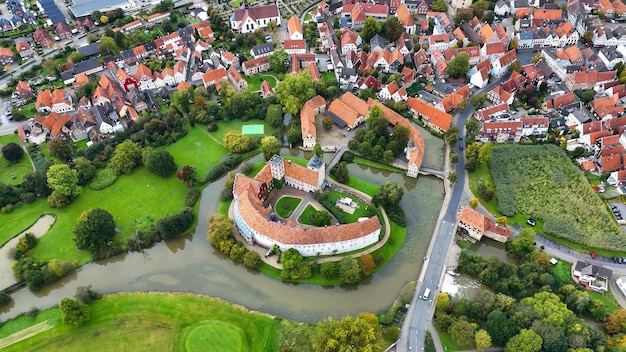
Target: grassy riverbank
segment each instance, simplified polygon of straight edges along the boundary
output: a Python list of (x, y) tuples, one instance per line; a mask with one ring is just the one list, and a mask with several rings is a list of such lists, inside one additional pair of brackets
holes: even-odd
[(90, 319), (86, 324), (78, 328), (61, 324), (60, 308), (56, 307), (41, 312), (35, 320), (25, 315), (7, 322), (0, 329), (0, 336), (5, 337), (42, 321), (47, 321), (53, 328), (8, 347), (4, 351), (129, 351), (201, 351), (206, 342), (198, 338), (200, 333), (210, 331), (212, 336), (221, 336), (228, 337), (228, 349), (221, 351), (276, 351), (278, 346), (275, 318), (266, 315), (250, 312), (239, 306), (234, 306), (220, 300), (202, 296), (183, 294), (155, 293), (132, 293), (107, 296), (90, 304)]

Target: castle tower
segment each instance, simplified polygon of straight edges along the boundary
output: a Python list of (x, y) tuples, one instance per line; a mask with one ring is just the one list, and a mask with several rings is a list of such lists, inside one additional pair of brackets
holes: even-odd
[(271, 174), (274, 179), (283, 179), (285, 175), (285, 171), (284, 160), (281, 156), (277, 155), (274, 155), (269, 161)]

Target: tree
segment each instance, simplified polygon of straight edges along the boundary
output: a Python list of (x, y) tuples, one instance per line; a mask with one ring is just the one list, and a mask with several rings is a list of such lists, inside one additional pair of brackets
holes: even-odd
[(449, 146), (453, 147), (456, 143), (458, 138), (459, 130), (455, 125), (453, 125), (444, 133), (444, 137)]
[(476, 348), (481, 351), (483, 351), (488, 348), (492, 346), (492, 342), (491, 337), (487, 331), (483, 329), (480, 330), (475, 333), (475, 340)]
[(383, 26), (383, 30), (384, 36), (386, 40), (394, 43), (398, 40), (401, 34), (404, 33), (404, 27), (403, 25), (396, 16), (389, 16), (385, 21)]
[(63, 164), (58, 165), (52, 165), (47, 172), (47, 181), (49, 186), (53, 191), (48, 200), (49, 205), (53, 207), (63, 207), (70, 203), (75, 198), (79, 195), (82, 189), (77, 183), (78, 181), (77, 173), (75, 170), (71, 170), (68, 165)]
[(143, 162), (150, 172), (161, 177), (165, 178), (170, 176), (176, 172), (177, 168), (173, 156), (169, 152), (164, 150), (158, 151), (153, 151), (152, 148), (146, 148), (143, 153)]
[(335, 16), (333, 20), (333, 27), (334, 29), (338, 29), (340, 25), (340, 22), (338, 16)]
[(334, 279), (338, 276), (339, 272), (339, 269), (338, 262), (332, 261), (328, 261), (326, 262), (322, 262), (320, 266), (320, 272), (321, 274), (324, 278), (329, 280)]
[(327, 211), (323, 210), (319, 210), (312, 214), (312, 222), (314, 226), (326, 226), (330, 225), (331, 220), (331, 216), (330, 215)]
[(114, 170), (117, 174), (130, 173), (141, 161), (142, 156), (142, 152), (141, 147), (137, 144), (128, 139), (121, 143), (116, 147), (110, 162), (109, 167)]
[(284, 49), (282, 48), (273, 51), (268, 57), (269, 62), (270, 66), (270, 69), (279, 73), (287, 73), (287, 65), (285, 64), (287, 61), (288, 55)]
[(382, 343), (382, 330), (378, 322), (373, 322), (366, 317), (359, 316), (355, 319), (349, 316), (347, 316), (338, 321), (329, 318), (317, 324), (311, 342), (313, 351), (318, 352), (339, 352), (362, 351), (376, 351), (383, 350)]
[(360, 262), (361, 272), (362, 272), (364, 276), (370, 276), (375, 268), (376, 266), (374, 259), (371, 254), (367, 253), (366, 253), (360, 256)]
[(535, 236), (534, 231), (528, 228), (523, 228), (519, 233), (517, 237), (511, 241), (508, 242), (506, 247), (509, 254), (519, 260), (530, 254), (534, 252), (535, 248)]
[(518, 333), (518, 327), (511, 319), (507, 318), (505, 314), (501, 310), (497, 309), (488, 314), (486, 325), (486, 329), (492, 339), (494, 346), (504, 346), (510, 338)]
[(492, 157), (494, 144), (490, 142), (486, 142), (488, 143), (485, 143), (480, 147), (478, 157), (478, 161), (481, 163), (488, 163), (491, 158)]
[(294, 124), (293, 123), (287, 132), (287, 140), (290, 144), (295, 145), (301, 144), (302, 140), (301, 129)]
[(99, 19), (99, 23), (103, 24), (107, 24), (109, 21), (109, 20), (108, 16), (102, 15), (97, 19)]
[(444, 0), (436, 0), (431, 6), (432, 11), (441, 12), (446, 12), (448, 8), (448, 5), (446, 4)]
[(477, 137), (481, 127), (480, 123), (475, 119), (474, 118), (470, 118), (465, 122), (466, 140), (469, 144), (470, 143), (476, 140), (476, 136)]
[(458, 177), (456, 172), (455, 171), (451, 171), (448, 175), (447, 179), (452, 183), (455, 183)]
[(474, 330), (471, 324), (465, 320), (458, 320), (449, 327), (448, 332), (451, 336), (452, 340), (459, 345), (464, 346), (472, 345), (471, 344), (474, 340)]
[[(466, 77), (466, 75), (470, 68), (469, 61), (469, 57), (467, 53), (462, 52), (449, 61), (446, 71), (451, 77), (457, 79)], [(444, 0), (437, 0), (440, 1)]]
[[(471, 20), (473, 16), (471, 12), (457, 12), (457, 13), (454, 18), (454, 21), (457, 26), (462, 26), (460, 25), (464, 22), (467, 22)], [(460, 42), (461, 44), (463, 43), (461, 42)]]
[(446, 313), (450, 307), (450, 298), (449, 294), (445, 292), (442, 292), (437, 295), (436, 302), (436, 307), (435, 314), (437, 315), (446, 314)]
[(483, 16), (486, 10), (488, 10), (490, 5), (488, 1), (483, 0), (479, 0), (472, 3), (471, 7), (474, 11), (474, 15), (479, 18)]
[(75, 236), (75, 241), (78, 249), (86, 249), (94, 253), (107, 246), (115, 234), (115, 225), (112, 215), (106, 210), (99, 208), (95, 208), (83, 212), (79, 218), (73, 232)]
[(335, 179), (339, 182), (345, 184), (349, 183), (349, 172), (347, 167), (347, 163), (344, 161), (338, 164), (334, 172)]
[(299, 252), (295, 248), (291, 248), (284, 252), (283, 252), (280, 258), (281, 262), (283, 265), (283, 269), (280, 276), (284, 279), (291, 279), (295, 280), (300, 279), (306, 279), (311, 277), (311, 266), (307, 263)]
[(77, 177), (78, 179), (77, 184), (81, 186), (86, 184), (96, 176), (96, 168), (91, 161), (83, 157), (77, 157), (74, 161), (73, 166), (77, 173)]
[(519, 46), (519, 41), (517, 37), (515, 37), (510, 41), (509, 46), (509, 50), (517, 49)]
[(543, 340), (537, 333), (532, 330), (522, 329), (519, 334), (516, 335), (511, 338), (506, 345), (505, 352), (536, 352), (540, 351), (542, 346)]
[(563, 329), (559, 328), (552, 324), (537, 320), (532, 323), (532, 330), (538, 334), (542, 338), (543, 342), (542, 347), (542, 351), (554, 352), (559, 351), (565, 351), (567, 348), (567, 341), (565, 336), (565, 332)]
[(254, 269), (258, 269), (258, 268), (262, 262), (262, 260), (257, 252), (253, 250), (246, 252), (243, 258), (243, 263), (247, 268)]
[(267, 121), (274, 127), (278, 127), (282, 125), (283, 123), (283, 117), (282, 106), (279, 104), (272, 104), (267, 108), (266, 115), (266, 121)]
[(564, 329), (571, 324), (576, 315), (569, 309), (565, 303), (561, 302), (560, 298), (555, 294), (550, 292), (542, 291), (533, 296), (522, 299), (521, 303), (527, 307), (524, 309), (530, 309), (534, 316), (541, 320), (541, 321), (553, 324), (558, 327)]
[(63, 324), (74, 325), (72, 326), (78, 327), (82, 325), (89, 320), (90, 313), (89, 308), (86, 304), (80, 301), (72, 299), (66, 297), (61, 300), (59, 305), (61, 312)]
[(369, 132), (370, 129), (377, 136), (387, 136), (387, 128), (389, 123), (383, 114), (382, 107), (375, 105), (370, 108), (369, 116), (366, 120), (367, 127)]
[(110, 54), (115, 55), (119, 55), (120, 51), (120, 50), (115, 43), (115, 41), (113, 38), (106, 36), (102, 36), (100, 39), (100, 43), (98, 47), (98, 50), (103, 52), (107, 52)]
[(325, 130), (330, 130), (333, 126), (334, 123), (333, 122), (331, 118), (327, 116), (325, 116), (322, 120), (322, 124)]
[(0, 307), (3, 307), (10, 303), (12, 299), (11, 298), (9, 294), (3, 291), (0, 291)]
[(89, 286), (80, 286), (76, 288), (76, 292), (74, 296), (75, 299), (84, 303), (87, 304), (100, 298), (102, 298), (100, 294), (92, 290), (92, 285), (87, 285)]
[(231, 130), (224, 135), (222, 142), (224, 146), (229, 152), (234, 153), (244, 153), (250, 150), (250, 139), (237, 130)]
[(393, 181), (388, 181), (381, 186), (379, 192), (375, 195), (374, 200), (375, 204), (377, 201), (384, 206), (394, 207), (399, 205), (400, 201), (404, 194), (404, 189), (397, 183)]
[(306, 69), (297, 74), (287, 74), (284, 79), (278, 83), (276, 91), (276, 96), (283, 107), (283, 111), (295, 116), (300, 110), (306, 101), (308, 101), (316, 95), (314, 82)]
[(279, 155), (281, 147), (282, 147), (280, 141), (276, 137), (272, 136), (265, 136), (261, 141), (261, 149), (263, 153), (265, 160), (269, 160), (273, 155)]
[(234, 242), (233, 234), (234, 230), (234, 224), (233, 220), (222, 214), (216, 214), (209, 219), (209, 230), (207, 236), (213, 246), (221, 252), (227, 254), (230, 252), (230, 248)]
[(501, 216), (496, 218), (496, 223), (505, 226), (507, 226), (508, 222), (508, 218), (505, 216)]
[(509, 71), (512, 72), (521, 72), (522, 67), (522, 63), (518, 60), (515, 60), (509, 67)]
[(626, 331), (626, 309), (619, 309), (610, 314), (607, 318), (604, 324), (604, 328), (606, 329), (608, 333), (613, 334), (621, 333)]
[(364, 43), (369, 43), (371, 39), (376, 35), (380, 33), (382, 28), (381, 23), (372, 17), (367, 17), (363, 23), (363, 29), (361, 35)]
[(176, 177), (180, 180), (184, 182), (189, 187), (193, 185), (197, 182), (197, 169), (192, 166), (186, 165), (181, 168), (181, 170), (177, 172)]
[(382, 160), (383, 162), (388, 164), (392, 162), (394, 159), (395, 158), (394, 151), (390, 150), (385, 150), (383, 153)]
[(17, 144), (12, 142), (7, 144), (2, 147), (1, 152), (4, 158), (8, 161), (12, 163), (16, 162), (20, 160), (24, 154), (24, 152), (22, 148)]
[(356, 258), (349, 257), (345, 257), (339, 261), (339, 274), (340, 278), (344, 283), (353, 284), (358, 283), (361, 279), (361, 270), (359, 262)]
[(595, 91), (592, 89), (588, 89), (586, 90), (575, 90), (574, 92), (580, 99), (583, 103), (588, 103), (592, 101), (594, 99), (595, 95)]
[(313, 150), (313, 154), (319, 158), (322, 158), (324, 153), (320, 144), (319, 143), (315, 143)]

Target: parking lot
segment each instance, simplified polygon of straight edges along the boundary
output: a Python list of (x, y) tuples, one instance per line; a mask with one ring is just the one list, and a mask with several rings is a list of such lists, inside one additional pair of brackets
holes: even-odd
[(622, 203), (609, 203), (612, 212), (620, 225), (626, 225), (626, 221), (624, 219), (626, 216), (626, 205)]

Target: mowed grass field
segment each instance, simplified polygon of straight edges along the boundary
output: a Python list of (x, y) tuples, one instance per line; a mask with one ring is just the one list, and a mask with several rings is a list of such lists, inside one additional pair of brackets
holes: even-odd
[(90, 319), (86, 324), (78, 328), (61, 324), (61, 314), (58, 307), (41, 312), (36, 320), (23, 316), (4, 323), (0, 330), (0, 336), (4, 337), (47, 319), (53, 328), (4, 349), (4, 351), (59, 351), (134, 351), (179, 351), (183, 352), (200, 351), (207, 352), (214, 351), (237, 352), (276, 351), (278, 346), (275, 320), (270, 316), (249, 312), (240, 307), (207, 297), (187, 294), (153, 293), (133, 293), (107, 296), (90, 304)]
[[(23, 156), (17, 163), (11, 163), (0, 155), (0, 182), (7, 184), (18, 184), (22, 182), (23, 177), (26, 173), (33, 172), (33, 168), (25, 150)], [(0, 137), (0, 148), (5, 145), (11, 143), (15, 143), (19, 145), (20, 141), (17, 135), (13, 134)]]
[(217, 122), (218, 126), (218, 131), (208, 133), (221, 143), (225, 134), (230, 130), (234, 130), (242, 132), (242, 126), (247, 125), (264, 125), (264, 133), (257, 135), (247, 135), (248, 137), (253, 138), (259, 136), (265, 136), (272, 135), (276, 132), (276, 128), (272, 126), (267, 122), (263, 120), (252, 120), (246, 121), (234, 120), (229, 122), (219, 121)]

